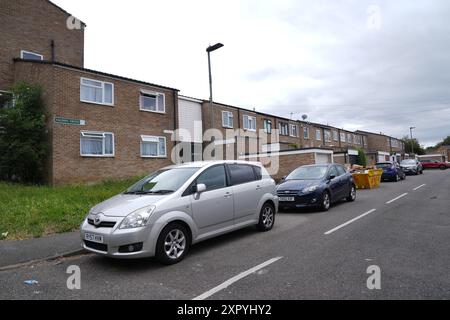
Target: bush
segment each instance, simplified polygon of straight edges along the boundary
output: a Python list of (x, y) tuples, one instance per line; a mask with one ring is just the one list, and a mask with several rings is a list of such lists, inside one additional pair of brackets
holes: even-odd
[(45, 107), (41, 97), (43, 89), (39, 86), (33, 86), (23, 82), (15, 85), (12, 90), (14, 98), (14, 102), (12, 107), (0, 109), (0, 179), (2, 180), (26, 183), (41, 184), (44, 180), (44, 176), (46, 164), (48, 146), (46, 124)]
[(358, 149), (358, 154), (356, 164), (357, 164), (361, 166), (366, 167), (367, 165), (367, 161), (366, 156), (364, 150), (360, 149)]

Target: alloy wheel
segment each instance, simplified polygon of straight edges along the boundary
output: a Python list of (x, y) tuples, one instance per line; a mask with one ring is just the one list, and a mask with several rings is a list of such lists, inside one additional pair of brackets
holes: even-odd
[(164, 250), (167, 256), (171, 259), (177, 259), (184, 253), (186, 246), (186, 237), (182, 231), (178, 229), (172, 229), (167, 235), (165, 239), (164, 246)]
[(270, 228), (272, 226), (274, 219), (274, 214), (273, 210), (270, 206), (266, 206), (263, 211), (262, 216), (262, 221), (264, 225), (266, 228)]
[(323, 198), (323, 206), (325, 209), (329, 209), (330, 205), (330, 198), (328, 193), (326, 193), (328, 192), (324, 193)]
[(354, 186), (352, 186), (350, 195), (352, 200), (355, 200), (356, 198), (356, 190)]

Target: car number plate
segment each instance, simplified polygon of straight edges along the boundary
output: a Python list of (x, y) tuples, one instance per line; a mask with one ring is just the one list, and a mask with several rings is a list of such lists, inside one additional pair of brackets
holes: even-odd
[(295, 197), (279, 197), (279, 201), (286, 202), (291, 202), (295, 201)]
[(103, 236), (87, 233), (85, 235), (85, 240), (97, 243), (104, 243)]

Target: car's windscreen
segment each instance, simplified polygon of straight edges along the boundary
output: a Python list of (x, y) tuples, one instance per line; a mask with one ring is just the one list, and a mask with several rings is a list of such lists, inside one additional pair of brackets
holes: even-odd
[(286, 180), (318, 180), (324, 178), (325, 174), (327, 173), (328, 167), (329, 166), (313, 166), (309, 167), (301, 167), (295, 170), (290, 174), (286, 177)]
[(403, 165), (412, 165), (416, 164), (415, 160), (404, 160), (400, 163)]
[(162, 170), (155, 172), (150, 175), (139, 181), (128, 189), (124, 194), (160, 194), (171, 193), (177, 190), (191, 177), (201, 168), (172, 168), (174, 169)]
[(378, 168), (391, 168), (392, 166), (392, 164), (390, 163), (377, 163), (376, 166)]

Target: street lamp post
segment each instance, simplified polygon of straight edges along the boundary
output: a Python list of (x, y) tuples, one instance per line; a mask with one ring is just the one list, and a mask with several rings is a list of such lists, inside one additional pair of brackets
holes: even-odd
[(211, 123), (211, 128), (214, 128), (214, 118), (213, 101), (212, 82), (211, 62), (210, 53), (224, 46), (222, 43), (217, 43), (217, 44), (210, 46), (206, 49), (208, 56), (208, 61), (209, 77), (210, 97), (210, 105)]
[(413, 132), (412, 134), (413, 129), (417, 128), (415, 127), (411, 127), (408, 129), (410, 129), (411, 145), (411, 153), (414, 154), (414, 150), (413, 137)]

